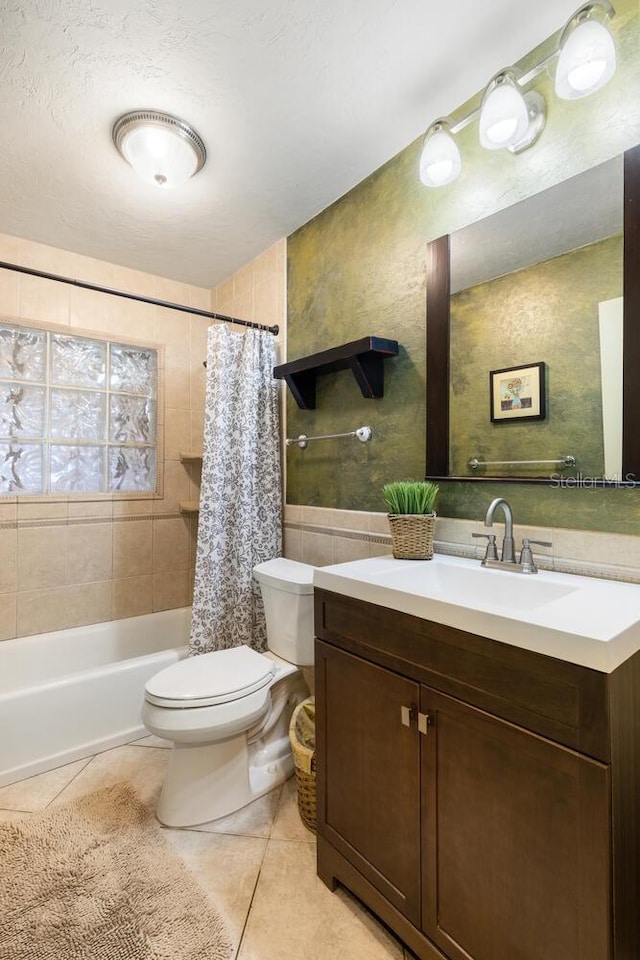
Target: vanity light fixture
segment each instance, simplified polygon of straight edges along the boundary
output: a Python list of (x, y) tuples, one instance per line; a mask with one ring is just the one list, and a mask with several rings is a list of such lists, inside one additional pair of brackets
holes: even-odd
[(112, 137), (114, 144), (120, 153), (142, 179), (164, 189), (175, 187), (184, 183), (201, 169), (206, 161), (206, 149), (203, 140), (191, 126), (179, 118), (172, 115), (152, 110), (136, 110), (120, 117), (113, 126)]
[(479, 133), (481, 146), (492, 150), (506, 148), (515, 153), (527, 148), (535, 142), (541, 133), (545, 123), (546, 105), (543, 97), (535, 91), (522, 94), (513, 71), (501, 71), (490, 83), (485, 92), (480, 110)]
[(425, 137), (424, 145), (420, 160), (420, 178), (423, 184), (433, 187), (442, 186), (455, 180), (461, 172), (461, 158), (459, 149), (449, 129), (447, 120), (441, 119), (432, 124)]
[(599, 4), (588, 4), (573, 16), (563, 31), (560, 41), (560, 51), (555, 80), (555, 92), (559, 98), (568, 100), (581, 98), (599, 90), (610, 80), (616, 70), (616, 55), (615, 46), (611, 34), (601, 19), (610, 19), (611, 13)]
[(557, 58), (555, 85), (556, 95), (563, 99), (575, 99), (586, 96), (603, 87), (614, 74), (616, 67), (615, 44), (605, 22), (616, 14), (609, 0), (597, 0), (580, 7), (559, 34), (558, 47), (551, 54), (532, 66), (528, 65), (524, 75), (517, 65), (500, 71), (488, 84), (479, 107), (459, 119), (438, 120), (428, 128), (420, 159), (420, 180), (428, 187), (439, 187), (453, 182), (461, 172), (462, 162), (454, 136), (478, 117), (480, 145), (489, 150), (508, 149), (511, 153), (518, 154), (533, 145), (541, 135), (546, 121), (546, 104), (542, 94), (526, 87)]

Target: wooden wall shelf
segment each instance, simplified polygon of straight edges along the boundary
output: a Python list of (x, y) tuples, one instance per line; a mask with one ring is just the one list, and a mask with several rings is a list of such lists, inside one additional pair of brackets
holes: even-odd
[(301, 409), (316, 409), (316, 376), (323, 375), (345, 369), (351, 369), (364, 397), (374, 399), (383, 397), (384, 381), (383, 361), (389, 357), (396, 356), (399, 349), (397, 341), (373, 336), (368, 336), (352, 342), (345, 344), (274, 367), (273, 374), (276, 379), (284, 379)]

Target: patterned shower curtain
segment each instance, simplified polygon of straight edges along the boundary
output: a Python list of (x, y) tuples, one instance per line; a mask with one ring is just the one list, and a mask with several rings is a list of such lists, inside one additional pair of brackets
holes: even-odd
[(242, 334), (234, 333), (225, 325), (214, 325), (208, 331), (207, 377), (203, 459), (190, 651), (195, 654), (246, 644), (260, 651), (266, 649), (266, 629), (260, 591), (252, 576), (252, 569), (256, 564), (281, 555), (281, 479), (277, 382), (272, 377), (275, 355), (274, 337), (268, 332), (249, 330)]

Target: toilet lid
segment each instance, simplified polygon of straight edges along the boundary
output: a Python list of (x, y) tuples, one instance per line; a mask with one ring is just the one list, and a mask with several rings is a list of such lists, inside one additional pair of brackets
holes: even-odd
[(276, 666), (274, 662), (246, 646), (239, 647), (189, 657), (159, 672), (147, 681), (145, 688), (146, 700), (157, 705), (178, 708), (212, 705), (229, 702), (248, 695), (271, 682)]

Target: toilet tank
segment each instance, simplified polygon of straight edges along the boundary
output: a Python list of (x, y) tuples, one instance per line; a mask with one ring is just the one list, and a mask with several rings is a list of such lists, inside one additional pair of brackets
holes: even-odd
[(260, 586), (265, 610), (268, 646), (271, 651), (286, 661), (301, 666), (314, 664), (314, 625), (313, 566), (282, 558), (277, 558), (258, 565), (252, 571)]

